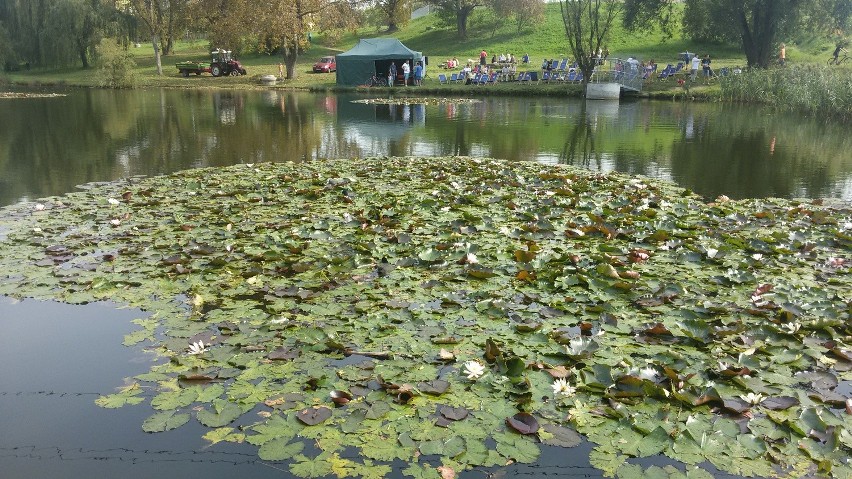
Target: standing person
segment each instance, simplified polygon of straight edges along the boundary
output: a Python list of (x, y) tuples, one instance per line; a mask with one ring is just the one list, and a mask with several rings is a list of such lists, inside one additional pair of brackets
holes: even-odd
[(402, 66), (403, 75), (404, 79), (404, 86), (407, 86), (411, 70), (408, 61), (406, 60)]
[(423, 68), (422, 63), (418, 61), (415, 66), (414, 69), (414, 85), (417, 86), (421, 86)]
[(785, 43), (781, 43), (780, 45), (779, 58), (779, 62), (780, 66), (785, 66), (786, 64), (786, 47)]
[(279, 79), (283, 79), (284, 77), (284, 67), (283, 63), (279, 63), (278, 66), (278, 75)]
[(697, 72), (701, 62), (700, 58), (697, 53), (691, 58), (690, 78), (692, 82), (695, 82), (697, 78)]
[(393, 87), (395, 82), (397, 74), (397, 70), (396, 66), (394, 62), (391, 62), (389, 69), (388, 76), (388, 86)]
[(531, 63), (530, 62), (530, 58), (528, 54), (526, 52), (522, 58), (522, 63), (527, 64)]
[(706, 53), (706, 56), (701, 60), (701, 64), (703, 72), (704, 82), (706, 85), (710, 81), (712, 73), (711, 66), (711, 62), (710, 55)]
[(485, 65), (487, 62), (487, 52), (483, 49), (480, 53), (480, 65)]

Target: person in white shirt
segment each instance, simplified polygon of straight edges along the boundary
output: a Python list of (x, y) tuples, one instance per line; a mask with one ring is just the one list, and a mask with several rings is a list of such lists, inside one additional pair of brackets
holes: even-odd
[(691, 58), (690, 77), (691, 81), (695, 81), (697, 76), (697, 72), (699, 68), (700, 64), (700, 57), (696, 54)]
[(410, 66), (407, 60), (403, 64), (402, 68), (404, 79), (404, 86), (407, 86), (410, 74)]

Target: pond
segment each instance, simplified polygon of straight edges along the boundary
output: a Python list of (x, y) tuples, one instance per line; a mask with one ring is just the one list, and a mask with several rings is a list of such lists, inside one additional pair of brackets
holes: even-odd
[(65, 97), (0, 100), (0, 205), (67, 192), (86, 182), (111, 180), (134, 175), (154, 175), (200, 166), (220, 166), (238, 163), (300, 161), (321, 158), (353, 158), (373, 156), (409, 156), (466, 155), (567, 164), (603, 171), (615, 170), (671, 180), (706, 197), (799, 197), (852, 199), (852, 142), (846, 126), (787, 114), (777, 115), (766, 109), (722, 104), (635, 101), (631, 102), (584, 102), (573, 99), (496, 97), (469, 104), (403, 105), (375, 105), (351, 102), (356, 96), (277, 92), (151, 90), (135, 92), (70, 89)]
[[(84, 183), (171, 172), (196, 167), (262, 162), (303, 161), (339, 157), (469, 155), (576, 165), (599, 171), (615, 170), (673, 180), (709, 198), (724, 194), (731, 197), (822, 197), (852, 200), (852, 142), (839, 125), (731, 105), (654, 102), (591, 103), (562, 99), (485, 98), (470, 104), (378, 105), (351, 102), (366, 97), (273, 92), (146, 91), (138, 92), (70, 90), (65, 97), (3, 100), (0, 115), (0, 206), (67, 192)], [(121, 346), (123, 336), (134, 329), (130, 321), (146, 314), (102, 304), (79, 306), (0, 299), (0, 411), (0, 430), (0, 469), (5, 477), (59, 476), (64, 477), (148, 477), (168, 469), (167, 476), (244, 477), (290, 477), (277, 466), (258, 460), (253, 445), (211, 446), (200, 438), (200, 425), (153, 436), (142, 432), (139, 425), (150, 413), (150, 408), (100, 409), (93, 400), (112, 391), (124, 378), (147, 371), (154, 360), (140, 349)], [(537, 466), (515, 466), (508, 475), (590, 477), (601, 475), (588, 464), (589, 444), (549, 455)], [(643, 465), (669, 463), (658, 459), (635, 461)]]

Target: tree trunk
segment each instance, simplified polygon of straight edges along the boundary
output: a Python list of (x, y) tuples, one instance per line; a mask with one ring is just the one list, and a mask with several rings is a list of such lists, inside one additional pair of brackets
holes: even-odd
[(395, 21), (390, 21), (387, 27), (387, 33), (393, 33), (398, 32), (399, 28)]
[(286, 78), (291, 80), (296, 79), (297, 73), (296, 67), (296, 63), (298, 59), (298, 52), (297, 48), (282, 47), (282, 54), (286, 70)]
[(79, 54), (83, 69), (88, 69), (90, 66), (88, 61), (87, 48), (81, 43), (83, 42), (78, 41), (77, 49)]
[(463, 39), (467, 39), (467, 25), (469, 17), (474, 7), (466, 6), (461, 8), (457, 12), (457, 32), (459, 37)]
[(155, 32), (152, 36), (152, 42), (156, 64), (157, 74), (162, 77), (162, 65), (159, 45), (159, 41)]

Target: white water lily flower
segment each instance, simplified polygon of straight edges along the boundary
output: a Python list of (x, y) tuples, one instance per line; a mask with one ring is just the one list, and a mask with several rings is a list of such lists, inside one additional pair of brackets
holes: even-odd
[(42, 211), (45, 209), (45, 205), (41, 203), (37, 203), (34, 207), (35, 210), (38, 211)]
[(485, 366), (479, 362), (474, 360), (464, 362), (464, 374), (466, 374), (467, 378), (471, 380), (475, 380), (481, 377), (485, 374)]
[(801, 323), (797, 322), (791, 322), (793, 323), (789, 323), (782, 325), (785, 330), (786, 328), (786, 332), (790, 333), (791, 334), (795, 333), (799, 331), (801, 327)]
[(108, 203), (112, 205), (116, 205), (120, 204), (120, 201), (114, 198), (108, 198)]
[(188, 348), (188, 355), (198, 355), (203, 353), (207, 351), (208, 349), (202, 340), (191, 344)]
[(639, 375), (640, 379), (652, 381), (656, 381), (658, 377), (658, 373), (655, 369), (650, 367), (646, 367), (639, 370)]
[(567, 353), (572, 356), (578, 356), (582, 354), (586, 349), (591, 341), (592, 340), (582, 337), (578, 337), (580, 338), (571, 339), (566, 347)]
[(478, 260), (477, 256), (473, 253), (467, 253), (465, 259), (468, 264), (477, 264)]
[(742, 400), (752, 405), (758, 405), (764, 400), (764, 396), (758, 393), (747, 393), (749, 394), (739, 396)]
[(111, 219), (109, 223), (114, 226), (119, 226), (121, 223), (122, 222), (118, 219)]
[(576, 388), (571, 386), (565, 378), (561, 378), (555, 380), (551, 386), (553, 390), (554, 395), (560, 395), (565, 397), (569, 397), (573, 396), (576, 392)]
[(706, 251), (706, 254), (708, 258), (712, 258), (711, 259), (716, 257), (719, 251), (718, 249), (710, 248), (709, 247)]

